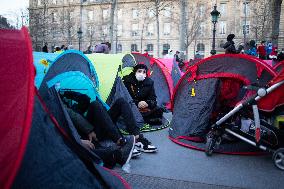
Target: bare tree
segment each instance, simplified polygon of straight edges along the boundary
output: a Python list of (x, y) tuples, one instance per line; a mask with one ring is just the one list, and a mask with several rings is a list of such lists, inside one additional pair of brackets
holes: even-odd
[(157, 44), (157, 52), (158, 58), (160, 55), (160, 14), (164, 11), (166, 7), (168, 7), (172, 6), (173, 2), (174, 1), (166, 0), (150, 0), (150, 2), (149, 7), (146, 7), (147, 10), (151, 11), (151, 10), (153, 11), (156, 22), (156, 30), (157, 36), (156, 40)]
[(76, 32), (75, 25), (76, 25), (75, 21), (73, 17), (74, 16), (73, 14), (75, 9), (74, 8), (69, 2), (67, 6), (63, 5), (62, 10), (63, 11), (58, 12), (59, 14), (58, 19), (59, 17), (60, 24), (59, 22), (58, 27), (61, 33), (64, 40), (65, 41), (66, 41), (68, 45), (71, 44), (74, 37), (77, 33)]
[(270, 36), (271, 30), (272, 16), (271, 18), (272, 5), (270, 0), (253, 0), (250, 4), (253, 6), (250, 6), (252, 22), (251, 27), (252, 30), (255, 34), (255, 38), (257, 42), (258, 39), (262, 40), (264, 40), (266, 39)]
[(272, 39), (273, 45), (274, 43), (277, 47), (278, 45), (279, 29), (280, 24), (280, 20), (281, 10), (282, 0), (272, 0)]
[[(114, 21), (115, 17), (115, 13), (117, 6), (117, 0), (112, 0), (111, 2), (110, 17), (110, 21), (109, 34), (110, 42), (113, 46), (114, 40), (114, 28), (116, 28), (115, 25)], [(116, 49), (117, 48), (112, 48), (112, 53), (115, 53)]]
[(186, 51), (186, 56), (188, 56), (188, 48), (194, 40), (195, 41), (201, 34), (202, 30), (201, 26), (206, 20), (207, 19), (205, 15), (208, 15), (205, 13), (209, 11), (208, 10), (203, 3), (199, 2), (192, 2), (188, 3), (188, 1), (184, 0), (180, 0), (180, 10), (182, 11), (180, 15), (180, 24), (179, 22), (180, 28), (180, 48), (182, 51)]

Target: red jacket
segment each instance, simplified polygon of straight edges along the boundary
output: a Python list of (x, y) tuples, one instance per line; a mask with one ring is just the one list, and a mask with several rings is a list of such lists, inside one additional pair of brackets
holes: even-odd
[(266, 52), (265, 47), (264, 45), (260, 45), (259, 47), (258, 45), (257, 51), (260, 56), (266, 56)]

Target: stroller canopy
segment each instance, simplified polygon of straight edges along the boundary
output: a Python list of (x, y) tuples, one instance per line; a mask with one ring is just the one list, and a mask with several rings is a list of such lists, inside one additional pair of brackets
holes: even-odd
[(192, 65), (179, 81), (174, 91), (172, 105), (173, 103), (173, 117), (169, 134), (173, 138), (195, 136), (204, 136), (208, 128), (210, 119), (213, 113), (218, 111), (218, 112), (227, 107), (232, 107), (246, 96), (247, 93), (241, 89), (243, 85), (256, 84), (260, 86), (265, 86), (276, 74), (273, 69), (262, 62), (245, 55), (224, 55), (216, 55), (200, 61), (193, 66)]
[(145, 64), (148, 68), (148, 75), (154, 82), (154, 86), (157, 97), (157, 102), (158, 106), (164, 106), (170, 109), (171, 105), (171, 104), (170, 100), (172, 95), (173, 89), (173, 81), (171, 75), (171, 74), (166, 66), (160, 61), (143, 54), (137, 53), (132, 53), (135, 58), (136, 62), (139, 64)]
[[(21, 31), (15, 30), (0, 30), (0, 46), (1, 58), (5, 63), (0, 70), (0, 84), (2, 88), (0, 108), (3, 110), (0, 114), (0, 146), (1, 150), (0, 159), (0, 188), (52, 188), (129, 188), (129, 186), (122, 178), (99, 166), (92, 163), (93, 167), (88, 167), (78, 155), (76, 151), (62, 136), (57, 128), (59, 127), (45, 105), (44, 101), (35, 93), (34, 86), (34, 71), (31, 44), (27, 29), (23, 28)], [(58, 108), (52, 111), (58, 111), (60, 115), (63, 115), (60, 101), (56, 104)], [(62, 116), (63, 119), (71, 124), (69, 116)], [(54, 94), (50, 93), (54, 100), (58, 100)], [(81, 152), (85, 152), (82, 148)], [(89, 157), (87, 153), (83, 153)]]

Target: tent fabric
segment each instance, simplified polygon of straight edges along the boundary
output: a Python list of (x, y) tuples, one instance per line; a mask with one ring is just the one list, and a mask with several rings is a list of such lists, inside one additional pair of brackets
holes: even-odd
[[(55, 128), (55, 124), (51, 120), (52, 116), (46, 112), (42, 100), (39, 100), (39, 96), (34, 94), (34, 75), (35, 73), (32, 61), (32, 48), (27, 29), (23, 28), (22, 30), (0, 30), (0, 53), (1, 59), (6, 62), (0, 69), (0, 84), (4, 93), (1, 93), (1, 102), (0, 106), (2, 110), (0, 114), (0, 145), (1, 149), (0, 158), (0, 188), (94, 188), (130, 188), (128, 184), (119, 176), (97, 165), (93, 164), (92, 169), (78, 157), (73, 147), (62, 136), (57, 128)], [(57, 114), (63, 115), (62, 103), (57, 103), (56, 99), (60, 101), (58, 94), (55, 97), (55, 88), (51, 88), (54, 90), (49, 93), (54, 108), (53, 111)], [(65, 113), (60, 119), (68, 118)], [(66, 123), (73, 124), (66, 120)], [(61, 109), (56, 107), (61, 106)]]
[(121, 68), (123, 69), (127, 67), (133, 67), (137, 64), (135, 60), (135, 59), (132, 54), (127, 54), (123, 56), (122, 61), (122, 66)]
[[(108, 104), (111, 106), (117, 99), (122, 98), (126, 100), (129, 104), (130, 106), (136, 121), (138, 127), (141, 128), (144, 126), (144, 121), (142, 116), (133, 100), (123, 82), (120, 77), (115, 78), (115, 82), (111, 92), (106, 102)], [(124, 120), (121, 120), (120, 124), (118, 124), (119, 128), (123, 129), (125, 130), (126, 128), (125, 127)]]
[(92, 64), (88, 58), (79, 51), (72, 50), (70, 51), (66, 51), (58, 56), (54, 61), (46, 74), (40, 87), (39, 91), (45, 91), (40, 95), (44, 96), (47, 92), (49, 88), (57, 84), (60, 84), (60, 90), (70, 90), (77, 91), (84, 94), (88, 95), (91, 99), (93, 101), (98, 99), (102, 101), (105, 107), (108, 109), (108, 105), (103, 102), (101, 98), (97, 90), (99, 86), (99, 80), (95, 70)]
[(169, 132), (170, 137), (176, 139), (182, 137), (186, 138), (192, 136), (199, 135), (203, 136), (209, 125), (209, 120), (211, 117), (213, 112), (221, 108), (234, 106), (238, 102), (245, 98), (248, 93), (244, 92), (241, 88), (242, 85), (257, 84), (261, 86), (267, 85), (271, 79), (277, 75), (274, 70), (263, 62), (245, 55), (236, 55), (226, 54), (224, 55), (216, 55), (200, 61), (193, 66), (189, 67), (188, 71), (185, 73), (179, 81), (174, 91), (172, 100), (173, 108), (173, 117)]
[(184, 73), (182, 72), (181, 71), (178, 65), (178, 64), (174, 58), (173, 61), (172, 69), (171, 73), (173, 82), (173, 85), (175, 88), (177, 84), (180, 78), (181, 78)]
[(119, 67), (122, 63), (122, 60), (124, 56), (123, 54), (108, 54), (96, 53), (94, 54), (90, 54), (86, 56), (92, 61), (92, 63), (96, 70), (100, 81), (100, 86), (98, 89), (98, 91), (103, 101), (106, 102), (107, 99), (110, 93), (115, 81)]
[(157, 105), (163, 107), (163, 106), (169, 108), (171, 107), (171, 104), (170, 100), (172, 95), (173, 87), (173, 82), (170, 73), (165, 65), (158, 60), (150, 57), (146, 55), (138, 53), (132, 53), (138, 65), (139, 64), (144, 64), (148, 67), (149, 71), (148, 75), (154, 82), (154, 86), (157, 98)]
[(278, 74), (282, 69), (283, 71), (284, 65), (284, 61), (280, 61), (282, 62), (278, 62), (275, 66), (274, 64), (273, 68)]
[(33, 107), (33, 98), (34, 94), (31, 92), (34, 85), (34, 68), (32, 62), (32, 52), (31, 41), (26, 28), (19, 30), (4, 30), (0, 29), (0, 55), (2, 64), (0, 70), (0, 85), (1, 89), (0, 96), (0, 105), (1, 109), (0, 118), (0, 147), (1, 151), (0, 156), (0, 188), (10, 188), (16, 175), (24, 154), (30, 131), (31, 118)]
[[(33, 52), (33, 60), (36, 71), (35, 81), (35, 85), (38, 89), (39, 88), (44, 77), (51, 65), (54, 60), (55, 60), (58, 55), (59, 54), (53, 53), (35, 52)], [(49, 65), (47, 66), (44, 65), (40, 62), (44, 60), (46, 60), (47, 61)]]

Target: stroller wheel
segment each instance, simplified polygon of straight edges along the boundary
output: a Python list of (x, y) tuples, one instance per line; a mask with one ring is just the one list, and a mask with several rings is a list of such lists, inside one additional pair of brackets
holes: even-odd
[(273, 156), (273, 160), (276, 167), (282, 170), (284, 170), (284, 148), (280, 148), (274, 152)]
[(207, 156), (211, 156), (214, 150), (215, 149), (219, 146), (221, 142), (221, 138), (218, 136), (216, 136), (212, 133), (214, 132), (210, 132), (207, 134), (206, 141), (206, 145), (205, 152)]

